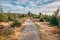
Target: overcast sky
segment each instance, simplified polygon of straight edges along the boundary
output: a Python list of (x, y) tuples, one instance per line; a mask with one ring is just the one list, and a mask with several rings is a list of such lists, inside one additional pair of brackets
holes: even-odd
[(5, 12), (9, 12), (7, 11), (11, 10), (11, 12), (22, 13), (27, 13), (29, 11), (33, 13), (38, 14), (39, 12), (46, 13), (50, 14), (58, 8), (60, 7), (60, 0), (0, 0), (0, 6), (2, 6), (2, 7)]

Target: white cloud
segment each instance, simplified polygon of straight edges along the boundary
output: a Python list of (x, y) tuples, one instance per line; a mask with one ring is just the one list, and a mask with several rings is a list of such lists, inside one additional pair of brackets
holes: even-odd
[[(39, 12), (42, 12), (42, 13), (50, 13), (56, 10), (58, 7), (60, 7), (60, 1), (55, 0), (54, 2), (45, 5), (37, 5), (39, 2), (40, 4), (44, 2), (47, 2), (52, 0), (17, 0), (13, 2), (16, 3), (17, 5), (13, 5), (13, 4), (11, 4), (9, 0), (8, 1), (6, 0), (6, 1), (2, 0), (2, 2), (0, 3), (0, 5), (2, 5), (3, 7), (9, 7), (10, 10), (13, 12), (21, 12), (21, 13), (27, 13), (28, 11), (31, 11), (32, 13), (37, 13), (38, 14)], [(26, 7), (20, 5), (26, 5)], [(11, 0), (12, 1), (12, 0)], [(3, 2), (3, 3), (2, 3)]]
[(59, 8), (60, 8), (60, 1), (56, 1), (52, 3), (44, 6), (45, 7), (42, 7), (40, 11), (46, 13), (53, 13), (55, 11)]
[(52, 8), (56, 7), (59, 7), (60, 5), (60, 1), (56, 1), (52, 3), (46, 6), (47, 7), (49, 8), (54, 7)]

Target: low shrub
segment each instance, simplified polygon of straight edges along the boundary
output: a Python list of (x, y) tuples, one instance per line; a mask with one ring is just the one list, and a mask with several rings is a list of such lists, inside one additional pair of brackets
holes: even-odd
[(57, 18), (54, 16), (53, 15), (50, 19), (50, 25), (53, 26), (58, 26), (59, 23)]
[(11, 13), (9, 16), (8, 14), (8, 20), (10, 21), (14, 21), (15, 18), (14, 17)]
[(5, 13), (0, 13), (0, 21), (7, 21), (8, 19), (7, 15), (3, 14)]
[(53, 26), (57, 26), (59, 29), (60, 26), (58, 25), (60, 25), (58, 16), (59, 10), (58, 8), (51, 17), (50, 20), (50, 25)]
[(60, 28), (60, 20), (59, 18), (59, 23), (57, 27), (58, 28)]
[(45, 20), (42, 18), (40, 18), (39, 21), (42, 22)]
[(15, 32), (11, 29), (3, 29), (1, 30), (0, 31), (0, 35), (2, 36), (6, 36), (11, 35)]
[(17, 27), (21, 26), (21, 22), (19, 20), (15, 20), (15, 22), (14, 20), (12, 25), (11, 23), (11, 27)]

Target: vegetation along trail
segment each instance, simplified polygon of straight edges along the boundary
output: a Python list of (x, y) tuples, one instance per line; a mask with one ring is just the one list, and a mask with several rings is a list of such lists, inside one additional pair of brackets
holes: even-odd
[(26, 27), (23, 31), (22, 35), (20, 36), (19, 40), (40, 40), (39, 32), (36, 24), (29, 18), (30, 19), (27, 19), (26, 23), (27, 21), (27, 26)]

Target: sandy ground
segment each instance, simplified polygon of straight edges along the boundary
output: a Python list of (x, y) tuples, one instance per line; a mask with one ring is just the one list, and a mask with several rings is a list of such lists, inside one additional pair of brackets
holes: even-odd
[[(26, 21), (25, 23), (26, 19), (27, 18), (21, 19), (22, 21), (21, 20), (22, 24), (20, 27), (18, 27), (12, 28), (14, 32), (14, 34), (9, 36), (9, 37), (6, 36), (7, 39), (5, 40), (18, 40), (18, 39), (21, 34), (21, 33), (25, 27), (26, 25)], [(0, 25), (3, 25), (3, 27), (9, 27), (12, 22), (1, 22)], [(4, 38), (0, 36), (0, 40), (2, 40)]]
[(38, 33), (39, 33), (37, 26), (38, 25), (34, 25), (36, 24), (30, 19), (26, 19), (28, 20), (26, 21), (27, 25), (24, 29), (24, 30), (21, 35), (19, 39), (20, 40), (40, 40), (40, 37)]
[(26, 26), (26, 22), (25, 21), (27, 20), (22, 19), (22, 21), (24, 21), (21, 26), (22, 27), (15, 27), (14, 29), (15, 33), (16, 34), (12, 35), (14, 39), (14, 40), (18, 40), (23, 30)]
[(40, 34), (41, 38), (41, 40), (59, 40), (58, 34), (55, 34), (50, 31), (51, 29), (51, 27), (48, 27), (48, 23), (44, 22), (35, 22), (39, 27)]
[(21, 33), (25, 27), (27, 25), (23, 24), (22, 26), (18, 28), (19, 27), (14, 28), (15, 34), (11, 36), (13, 36), (13, 38), (15, 38), (17, 40), (18, 40), (19, 36), (20, 38)]
[(5, 27), (10, 27), (10, 24), (14, 22), (10, 21), (8, 22), (0, 22), (0, 28), (1, 26), (1, 25)]

